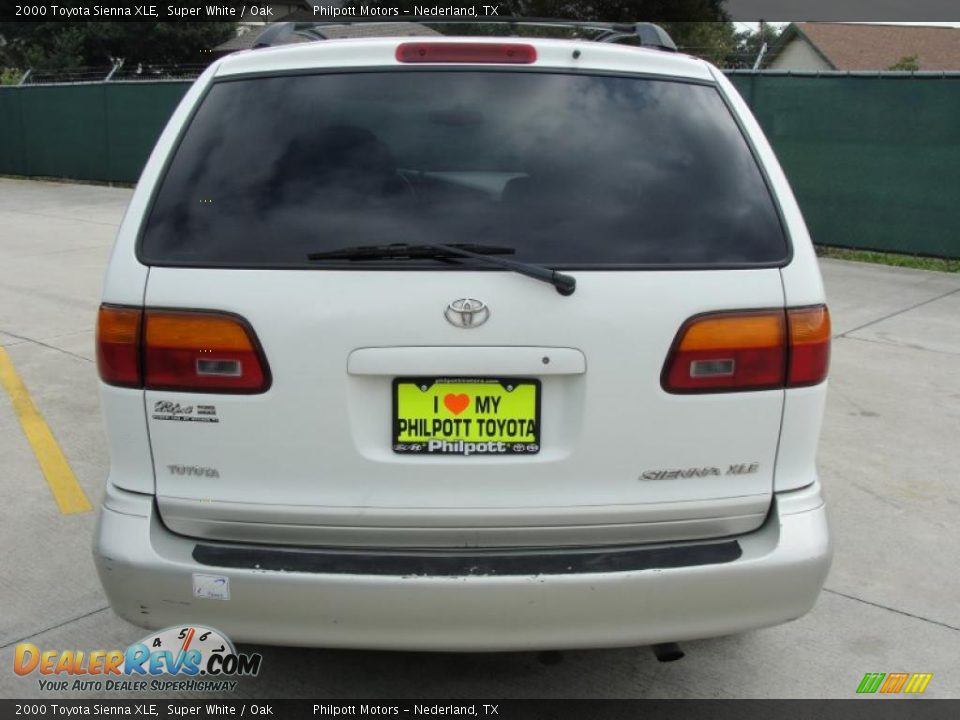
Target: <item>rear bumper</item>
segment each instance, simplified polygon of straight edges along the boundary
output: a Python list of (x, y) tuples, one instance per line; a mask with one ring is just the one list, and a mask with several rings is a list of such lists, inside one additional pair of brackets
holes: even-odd
[[(733, 539), (741, 552), (706, 562), (692, 553), (690, 563), (646, 563), (646, 569), (602, 570), (557, 571), (554, 550), (551, 572), (538, 574), (481, 574), (439, 575), (346, 572), (331, 572), (322, 564), (292, 571), (225, 561), (221, 567), (208, 554), (203, 563), (195, 559), (197, 541), (170, 533), (158, 519), (153, 497), (111, 489), (101, 512), (94, 552), (100, 579), (117, 614), (135, 624), (154, 629), (187, 622), (215, 627), (235, 641), (307, 646), (450, 651), (521, 650), (640, 645), (718, 636), (786, 622), (805, 614), (813, 605), (829, 570), (831, 550), (826, 513), (818, 482), (804, 489), (776, 495), (769, 518), (759, 530)], [(194, 597), (193, 573), (224, 576), (229, 580), (229, 599), (217, 600)], [(668, 555), (683, 543), (664, 548)]]

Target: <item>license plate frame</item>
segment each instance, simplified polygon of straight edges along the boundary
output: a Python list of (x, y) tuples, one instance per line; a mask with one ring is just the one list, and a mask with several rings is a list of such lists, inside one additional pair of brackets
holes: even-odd
[[(391, 424), (392, 428), (391, 447), (394, 453), (399, 455), (442, 456), (536, 455), (541, 450), (541, 409), (542, 387), (539, 379), (530, 377), (472, 376), (406, 376), (394, 378), (392, 384)], [(533, 418), (527, 408), (521, 417), (490, 417), (487, 412), (493, 401), (487, 400), (484, 413), (480, 413), (479, 398), (475, 393), (481, 387), (487, 389), (497, 388), (495, 395), (501, 399), (495, 404), (497, 413), (504, 398), (513, 399), (513, 393), (524, 387), (523, 394), (532, 392)], [(419, 414), (430, 424), (422, 426), (401, 428), (401, 387), (412, 385), (435, 400), (433, 408)], [(455, 426), (461, 431), (452, 435), (442, 432), (440, 437), (432, 436), (434, 420), (470, 420), (471, 424)], [(457, 404), (439, 407), (439, 397), (468, 395), (469, 404), (457, 413)], [(524, 432), (511, 439), (501, 432), (491, 436), (485, 431), (492, 428), (505, 430), (509, 427)], [(517, 395), (513, 405), (528, 404), (530, 399)], [(423, 439), (413, 439), (408, 436), (416, 431)], [(404, 420), (408, 423), (421, 418), (410, 416)], [(447, 443), (438, 448), (436, 441)], [(510, 425), (510, 419), (517, 421), (517, 425)]]

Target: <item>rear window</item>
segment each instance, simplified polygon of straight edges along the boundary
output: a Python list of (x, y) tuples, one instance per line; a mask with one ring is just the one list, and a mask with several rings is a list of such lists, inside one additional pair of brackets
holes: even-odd
[[(346, 246), (447, 241), (506, 245), (516, 249), (515, 259), (562, 268), (774, 264), (787, 257), (787, 244), (770, 192), (741, 132), (715, 87), (677, 81), (535, 72), (430, 70), (281, 76), (218, 82), (209, 91), (190, 124), (159, 187), (142, 237), (141, 259), (152, 264), (251, 267), (357, 267), (346, 260), (308, 262), (307, 254)], [(449, 267), (433, 259), (405, 262), (402, 267)], [(361, 266), (386, 266), (397, 261), (375, 261)]]

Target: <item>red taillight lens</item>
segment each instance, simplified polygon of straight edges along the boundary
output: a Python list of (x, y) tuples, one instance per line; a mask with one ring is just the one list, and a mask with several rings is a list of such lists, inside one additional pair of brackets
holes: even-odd
[(790, 359), (788, 377), (788, 386), (805, 386), (820, 383), (826, 378), (829, 366), (831, 327), (829, 312), (825, 305), (814, 307), (792, 309), (787, 312), (789, 326), (790, 344)]
[(147, 389), (213, 392), (256, 393), (265, 391), (270, 385), (269, 372), (252, 330), (244, 320), (236, 316), (220, 313), (183, 311), (147, 310), (145, 316), (144, 341), (144, 379)]
[(140, 333), (142, 314), (141, 309), (102, 305), (98, 314), (96, 338), (96, 352), (98, 372), (104, 382), (113, 385), (131, 387), (139, 387), (142, 383), (140, 363)]
[(825, 379), (829, 360), (830, 325), (828, 312), (825, 305), (807, 308), (712, 313), (691, 318), (680, 329), (661, 376), (661, 384), (666, 391), (673, 393), (721, 392), (783, 388), (816, 384)]
[(532, 45), (519, 43), (461, 43), (439, 42), (406, 42), (399, 45), (396, 51), (396, 60), (405, 63), (479, 63), (508, 64), (529, 64), (535, 62), (537, 57), (536, 49)]

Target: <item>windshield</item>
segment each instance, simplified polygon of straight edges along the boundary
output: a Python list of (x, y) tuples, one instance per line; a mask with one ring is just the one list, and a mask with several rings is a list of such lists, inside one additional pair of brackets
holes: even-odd
[[(323, 74), (245, 79), (215, 83), (191, 121), (157, 193), (142, 239), (141, 258), (151, 264), (341, 267), (349, 260), (307, 261), (306, 254), (348, 246), (393, 243), (477, 243), (515, 247), (515, 260), (559, 268), (776, 263), (787, 257), (786, 241), (770, 193), (740, 130), (715, 87), (677, 81), (537, 72), (435, 70)], [(434, 259), (411, 259), (403, 267), (438, 266)]]

